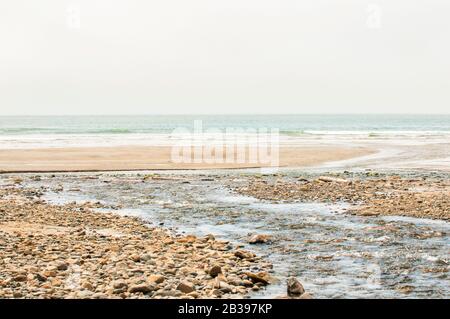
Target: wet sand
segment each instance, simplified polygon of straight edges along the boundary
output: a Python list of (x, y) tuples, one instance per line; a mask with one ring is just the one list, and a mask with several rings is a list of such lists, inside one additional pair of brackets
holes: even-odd
[[(61, 148), (20, 149), (0, 150), (0, 173), (15, 172), (66, 172), (99, 171), (146, 170), (212, 169), (227, 168), (250, 168), (271, 166), (265, 163), (234, 163), (230, 164), (222, 163), (174, 163), (171, 159), (171, 147), (159, 146), (125, 146), (121, 147), (95, 147)], [(339, 161), (363, 156), (374, 153), (373, 149), (362, 147), (319, 146), (321, 147), (281, 147), (279, 153), (279, 163), (281, 167), (305, 167), (333, 161)]]

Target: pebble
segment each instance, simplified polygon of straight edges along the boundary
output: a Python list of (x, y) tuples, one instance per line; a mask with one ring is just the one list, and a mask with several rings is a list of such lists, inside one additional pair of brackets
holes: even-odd
[(130, 287), (129, 290), (130, 293), (143, 293), (145, 294), (151, 292), (155, 290), (155, 287), (151, 285), (147, 284), (138, 284), (140, 285), (135, 285)]
[(179, 284), (176, 289), (186, 294), (193, 292), (194, 292), (194, 285), (192, 283), (184, 281)]
[(214, 278), (218, 276), (218, 275), (222, 273), (222, 270), (220, 266), (216, 265), (214, 265), (209, 271), (210, 276)]

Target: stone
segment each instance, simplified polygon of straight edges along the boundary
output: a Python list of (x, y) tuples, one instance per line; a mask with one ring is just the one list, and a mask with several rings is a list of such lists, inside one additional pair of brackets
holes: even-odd
[(13, 292), (13, 298), (19, 298), (23, 297), (23, 294), (20, 292)]
[(343, 179), (339, 178), (332, 177), (326, 176), (320, 176), (318, 179), (319, 181), (328, 182), (346, 183), (348, 183), (348, 180)]
[(192, 243), (196, 241), (197, 239), (197, 237), (193, 235), (187, 235), (187, 236), (180, 238), (177, 240), (179, 243)]
[(116, 280), (118, 281), (114, 281), (112, 285), (113, 287), (113, 293), (116, 294), (120, 294), (126, 292), (128, 289), (128, 284), (123, 280)]
[(269, 275), (265, 272), (260, 272), (256, 274), (254, 273), (248, 272), (244, 273), (247, 275), (254, 284), (259, 283), (261, 283), (265, 285), (268, 285), (270, 280)]
[(294, 277), (290, 277), (287, 281), (287, 292), (288, 296), (299, 296), (304, 294), (305, 292), (303, 285)]
[(13, 280), (19, 282), (23, 282), (27, 281), (27, 276), (25, 275), (18, 275), (14, 277)]
[(220, 291), (224, 293), (231, 293), (233, 288), (228, 284), (226, 283), (221, 281), (220, 284)]
[(139, 262), (141, 259), (139, 255), (137, 254), (132, 254), (130, 257), (131, 260), (135, 262)]
[(269, 235), (258, 234), (253, 236), (247, 241), (251, 244), (254, 244), (265, 243), (269, 242), (271, 238)]
[(239, 258), (242, 259), (250, 259), (254, 257), (254, 255), (250, 252), (243, 250), (239, 250), (235, 251), (234, 255)]
[(82, 287), (83, 288), (88, 290), (93, 291), (95, 290), (93, 286), (90, 282), (86, 281), (87, 282), (83, 282)]
[(64, 262), (60, 262), (62, 263), (57, 264), (56, 268), (58, 269), (56, 270), (63, 271), (64, 271), (68, 269), (68, 264)]
[(142, 293), (144, 294), (149, 293), (155, 290), (155, 288), (153, 285), (145, 284), (137, 284), (139, 285), (134, 285), (130, 287), (129, 292), (132, 293)]
[(47, 277), (40, 273), (37, 273), (35, 276), (36, 279), (41, 282), (45, 282), (47, 279)]
[(194, 286), (192, 283), (185, 281), (180, 283), (179, 283), (176, 289), (186, 294), (190, 293), (195, 291)]
[(159, 284), (164, 282), (165, 278), (164, 276), (160, 275), (151, 275), (148, 277), (148, 281), (151, 283), (154, 283)]
[(216, 265), (214, 265), (209, 271), (209, 275), (214, 278), (218, 276), (218, 275), (222, 273), (222, 270), (220, 266)]

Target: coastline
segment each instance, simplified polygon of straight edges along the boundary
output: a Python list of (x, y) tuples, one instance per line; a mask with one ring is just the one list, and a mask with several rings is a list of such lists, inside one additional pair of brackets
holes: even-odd
[[(448, 271), (439, 265), (447, 262), (444, 251), (449, 227), (449, 176), (445, 161), (448, 143), (420, 145), (345, 140), (341, 143), (324, 141), (293, 146), (280, 145), (280, 170), (266, 172), (251, 164), (179, 164), (170, 162), (171, 146), (131, 146), (0, 149), (0, 230), (6, 263), (0, 259), (0, 295), (7, 298), (192, 298), (265, 298), (286, 297), (286, 282), (292, 274), (300, 280), (308, 292), (296, 298), (346, 298), (424, 296), (421, 282), (436, 286), (432, 296), (448, 293), (448, 287), (439, 285), (439, 276)], [(374, 258), (383, 264), (387, 273), (395, 274), (380, 289), (373, 291), (365, 269), (373, 264)], [(416, 271), (417, 287), (396, 281), (401, 264), (407, 264)], [(352, 287), (354, 273), (340, 268), (348, 260), (362, 268), (357, 275), (368, 280)], [(258, 245), (248, 244), (254, 235), (264, 239)], [(52, 251), (35, 251), (36, 244), (51, 247)], [(89, 276), (81, 276), (76, 286), (72, 285), (80, 269), (82, 274), (87, 271)], [(221, 270), (220, 276), (211, 276), (210, 272), (217, 265)], [(433, 248), (433, 257), (424, 256), (424, 247)], [(415, 264), (409, 264), (411, 246), (417, 252), (413, 259)], [(321, 286), (331, 276), (337, 285)], [(179, 255), (190, 248), (193, 255)], [(94, 250), (103, 251), (102, 256), (93, 254)], [(387, 249), (395, 244), (399, 251)], [(322, 271), (333, 265), (331, 273)], [(20, 245), (16, 252), (11, 245)], [(79, 241), (89, 249), (78, 246)], [(28, 261), (32, 255), (36, 263)], [(109, 277), (103, 277), (106, 268)], [(104, 246), (112, 244), (112, 250)]]

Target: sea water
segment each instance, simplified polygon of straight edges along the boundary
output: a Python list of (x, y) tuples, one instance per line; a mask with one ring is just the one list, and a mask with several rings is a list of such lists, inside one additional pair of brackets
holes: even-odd
[(350, 138), (363, 140), (404, 139), (417, 142), (418, 141), (448, 142), (450, 138), (450, 115), (370, 115), (366, 114), (340, 115), (287, 115), (146, 115), (100, 116), (8, 116), (0, 117), (0, 149), (81, 146), (151, 145), (170, 145), (171, 137), (174, 130), (181, 128), (193, 131), (195, 121), (201, 121), (203, 130), (214, 129), (224, 133), (227, 128), (252, 129), (276, 129), (280, 132), (281, 142), (315, 144), (321, 141), (346, 141)]

